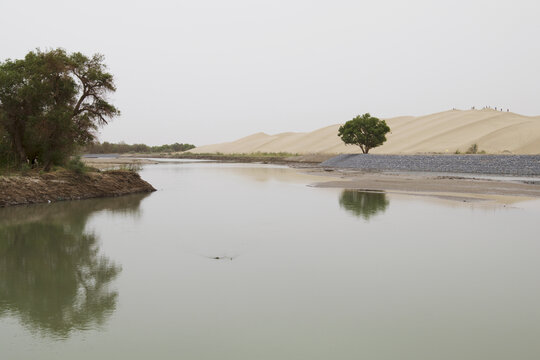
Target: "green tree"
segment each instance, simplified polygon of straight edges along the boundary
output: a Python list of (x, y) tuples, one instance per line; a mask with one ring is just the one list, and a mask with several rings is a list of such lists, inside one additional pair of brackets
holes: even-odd
[(338, 135), (343, 141), (346, 144), (358, 145), (364, 154), (368, 153), (370, 149), (382, 145), (386, 140), (386, 135), (390, 130), (385, 121), (371, 116), (368, 112), (361, 116), (357, 116), (340, 127), (338, 131)]
[(47, 88), (50, 83), (43, 75), (45, 61), (39, 62), (34, 53), (29, 53), (24, 60), (17, 60), (13, 61), (9, 60), (0, 65), (0, 124), (8, 135), (17, 161), (21, 163), (27, 159), (26, 155), (27, 151), (24, 144), (28, 124), (32, 119), (36, 119), (41, 109), (47, 108), (46, 100), (49, 97)]
[(106, 69), (103, 56), (98, 54), (88, 57), (80, 53), (67, 54), (62, 48), (44, 52), (38, 50), (29, 53), (21, 60), (7, 60), (0, 64), (0, 125), (9, 136), (13, 151), (19, 164), (28, 160), (32, 163), (39, 161), (47, 171), (52, 164), (61, 164), (80, 146), (88, 144), (95, 140), (95, 133), (99, 126), (107, 124), (108, 120), (120, 114), (117, 108), (108, 102), (107, 95), (116, 90), (113, 77)]
[(10, 143), (9, 137), (5, 130), (0, 127), (0, 175), (3, 170), (9, 170), (13, 163), (13, 158), (12, 147)]

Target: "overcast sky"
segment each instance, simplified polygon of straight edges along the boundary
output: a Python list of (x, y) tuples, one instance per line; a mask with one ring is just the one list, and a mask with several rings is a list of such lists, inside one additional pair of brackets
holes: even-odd
[(79, 51), (89, 55), (98, 52), (104, 54), (110, 70), (115, 76), (118, 90), (111, 98), (123, 114), (99, 132), (101, 141), (156, 144), (184, 142), (200, 145), (232, 140), (257, 132), (276, 133), (290, 131), (308, 131), (349, 120), (356, 115), (367, 112), (382, 118), (404, 115), (421, 115), (456, 108), (491, 105), (528, 115), (540, 115), (540, 0), (439, 1), (267, 0), (154, 0), (150, 1), (0, 0), (0, 60), (22, 58), (29, 50), (61, 47), (70, 52)]

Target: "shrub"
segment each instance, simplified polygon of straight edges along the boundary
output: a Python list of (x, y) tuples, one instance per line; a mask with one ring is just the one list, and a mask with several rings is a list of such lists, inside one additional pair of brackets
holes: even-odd
[(74, 172), (78, 174), (82, 174), (86, 172), (87, 170), (86, 166), (83, 161), (82, 161), (80, 156), (76, 156), (72, 158), (71, 158), (66, 165), (66, 169), (67, 169)]
[(475, 143), (470, 146), (466, 152), (466, 154), (477, 154), (478, 152), (478, 145)]

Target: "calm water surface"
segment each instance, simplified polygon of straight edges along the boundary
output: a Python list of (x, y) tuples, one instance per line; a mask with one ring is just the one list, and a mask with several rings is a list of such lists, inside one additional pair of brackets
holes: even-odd
[(448, 359), (539, 359), (540, 355), (540, 241), (538, 234), (539, 202), (522, 203), (508, 208), (384, 194), (306, 187), (317, 180), (288, 169), (274, 166), (194, 163), (145, 166), (140, 174), (160, 191), (152, 194), (0, 209), (0, 359)]

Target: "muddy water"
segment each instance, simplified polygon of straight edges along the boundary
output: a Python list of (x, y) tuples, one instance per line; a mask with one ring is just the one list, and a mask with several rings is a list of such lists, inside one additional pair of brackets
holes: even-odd
[(539, 204), (532, 202), (508, 207), (429, 200), (424, 198), (307, 187), (310, 182), (320, 181), (286, 168), (256, 165), (190, 164), (147, 165), (140, 174), (158, 189), (157, 193), (112, 199), (92, 200), (0, 209), (0, 359), (492, 359), (536, 359), (540, 357), (540, 241), (538, 235)]

